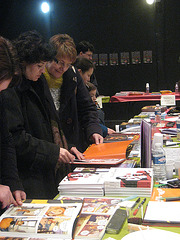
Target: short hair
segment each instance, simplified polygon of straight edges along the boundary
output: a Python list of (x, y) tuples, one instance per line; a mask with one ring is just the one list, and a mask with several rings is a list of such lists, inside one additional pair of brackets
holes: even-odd
[(91, 68), (95, 69), (94, 68), (94, 66), (93, 62), (86, 58), (80, 57), (81, 58), (77, 58), (75, 64), (74, 64), (77, 69), (82, 69), (80, 70), (84, 73), (86, 72)]
[(86, 85), (87, 88), (89, 92), (95, 90), (97, 90), (96, 86), (92, 83), (91, 82), (87, 82)]
[(17, 84), (20, 79), (21, 73), (18, 60), (16, 48), (13, 45), (9, 40), (0, 36), (0, 81), (5, 80), (12, 78), (11, 85)]
[(45, 40), (41, 35), (41, 34), (34, 30), (32, 31), (28, 31), (21, 34), (19, 36), (14, 42), (17, 50), (20, 62), (21, 66), (22, 65), (25, 63), (30, 64), (39, 63), (43, 61), (51, 61), (55, 58), (56, 52), (53, 46), (52, 46), (47, 42)]
[(81, 52), (86, 53), (84, 52), (91, 51), (93, 54), (95, 50), (93, 45), (87, 41), (82, 41), (80, 42), (76, 45), (77, 55), (81, 54), (79, 53)]
[(54, 46), (57, 52), (57, 57), (61, 58), (66, 57), (68, 57), (71, 61), (73, 63), (75, 62), (77, 55), (76, 46), (74, 42), (73, 38), (72, 38), (67, 34), (57, 34), (51, 37), (49, 42)]

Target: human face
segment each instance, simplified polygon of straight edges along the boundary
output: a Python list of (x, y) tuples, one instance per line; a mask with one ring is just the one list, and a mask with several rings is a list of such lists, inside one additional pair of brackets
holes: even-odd
[(92, 100), (94, 103), (96, 100), (96, 89), (94, 90), (92, 90), (89, 92)]
[(41, 63), (30, 64), (26, 65), (25, 71), (25, 75), (27, 79), (34, 81), (36, 81), (40, 78), (41, 74), (45, 72), (45, 67), (47, 62), (39, 62)]
[(8, 79), (0, 81), (0, 91), (5, 90), (8, 86), (10, 83), (12, 79), (11, 77), (10, 79)]
[(86, 85), (87, 82), (90, 82), (90, 78), (93, 72), (93, 68), (91, 68), (87, 71), (83, 73), (80, 69), (80, 74), (82, 78)]
[(72, 62), (69, 58), (64, 57), (62, 58), (56, 58), (55, 61), (49, 62), (46, 67), (47, 67), (47, 69), (50, 75), (52, 75), (55, 79), (56, 77), (56, 79), (61, 77), (69, 68), (71, 66)]
[(80, 53), (81, 57), (88, 58), (86, 59), (92, 60), (93, 52), (92, 52), (88, 50), (88, 52), (87, 50), (84, 54), (83, 52)]

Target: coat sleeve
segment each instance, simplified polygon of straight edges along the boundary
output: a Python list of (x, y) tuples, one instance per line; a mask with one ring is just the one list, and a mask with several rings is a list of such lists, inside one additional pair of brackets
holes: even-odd
[(97, 110), (95, 105), (92, 100), (88, 91), (80, 75), (77, 70), (76, 75), (77, 73), (77, 94), (76, 94), (78, 109), (78, 114), (81, 126), (84, 128), (87, 137), (89, 140), (89, 138), (93, 133), (97, 133), (101, 135), (102, 135), (102, 131), (100, 126), (97, 114)]
[(18, 175), (17, 165), (16, 158), (16, 154), (13, 140), (12, 136), (9, 132), (7, 127), (7, 123), (4, 110), (4, 104), (2, 104), (1, 109), (1, 122), (0, 126), (1, 136), (1, 170), (2, 184), (5, 185), (9, 186), (12, 192), (16, 190), (23, 190), (23, 187)]
[(14, 89), (9, 89), (4, 92), (5, 105), (5, 109), (7, 118), (9, 131), (11, 132), (14, 140), (17, 156), (18, 169), (23, 170), (43, 170), (54, 169), (56, 165), (59, 155), (59, 146), (53, 143), (40, 139), (34, 137), (30, 134), (26, 132), (24, 125), (24, 120), (21, 108), (20, 100), (16, 93)]

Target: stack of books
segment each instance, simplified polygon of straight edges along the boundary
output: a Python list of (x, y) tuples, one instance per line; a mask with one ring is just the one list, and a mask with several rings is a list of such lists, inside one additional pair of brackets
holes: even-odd
[(68, 174), (59, 184), (58, 188), (60, 195), (71, 196), (73, 195), (78, 196), (88, 195), (89, 196), (126, 196), (133, 195), (150, 197), (152, 192), (153, 182), (152, 168), (121, 168), (115, 167), (113, 168), (76, 168), (73, 172)]
[(108, 168), (93, 168), (91, 172), (91, 170), (86, 171), (81, 170), (84, 168), (79, 168), (79, 171), (75, 170), (74, 172), (68, 174), (59, 184), (58, 190), (61, 196), (62, 195), (66, 195), (64, 196), (70, 195), (70, 196), (74, 195), (78, 195), (83, 196), (83, 195), (96, 196), (104, 196), (104, 182), (106, 177), (109, 170)]
[(139, 196), (150, 197), (152, 192), (153, 186), (153, 175), (152, 168), (111, 168), (105, 180), (104, 185), (105, 196), (124, 196), (135, 195)]

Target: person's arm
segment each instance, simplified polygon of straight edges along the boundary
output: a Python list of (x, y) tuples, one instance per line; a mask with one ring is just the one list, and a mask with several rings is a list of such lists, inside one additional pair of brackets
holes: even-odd
[[(22, 201), (26, 199), (26, 195), (23, 189), (23, 187), (18, 175), (17, 165), (16, 160), (16, 155), (15, 148), (14, 146), (12, 137), (9, 132), (7, 126), (7, 124), (4, 110), (3, 103), (2, 102), (1, 111), (1, 121), (0, 128), (1, 136), (0, 134), (1, 140), (1, 173), (2, 183), (8, 186), (5, 186), (1, 185), (1, 196), (0, 201), (2, 202), (2, 206), (5, 207), (11, 203), (21, 205)], [(14, 199), (11, 192), (15, 191), (15, 201)]]
[(106, 137), (108, 133), (108, 128), (104, 125), (100, 123), (100, 125), (102, 129), (103, 133), (103, 137)]

